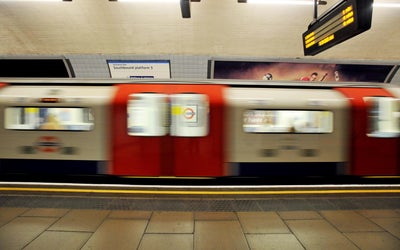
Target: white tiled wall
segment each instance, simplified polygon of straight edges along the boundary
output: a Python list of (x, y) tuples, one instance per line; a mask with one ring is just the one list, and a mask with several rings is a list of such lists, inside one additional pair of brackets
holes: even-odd
[[(108, 69), (107, 60), (169, 60), (171, 69), (171, 79), (194, 79), (205, 80), (213, 72), (208, 72), (209, 62), (214, 59), (217, 60), (253, 61), (298, 61), (297, 59), (279, 58), (245, 57), (215, 57), (204, 55), (139, 55), (133, 54), (129, 55), (99, 54), (72, 54), (68, 55), (22, 55), (14, 56), (0, 55), (0, 59), (28, 59), (32, 58), (36, 59), (43, 58), (57, 58), (64, 57), (69, 60), (74, 72), (74, 77), (79, 78), (98, 78), (102, 79), (111, 77)], [(400, 70), (397, 68), (391, 82), (393, 83), (400, 84)], [(336, 61), (336, 63), (364, 63), (363, 59), (356, 61)], [(397, 65), (398, 61), (388, 61), (387, 63)], [(303, 62), (314, 62), (311, 60), (300, 60)], [(322, 61), (320, 60), (316, 62), (332, 62), (330, 61)], [(372, 64), (378, 61), (371, 61)]]

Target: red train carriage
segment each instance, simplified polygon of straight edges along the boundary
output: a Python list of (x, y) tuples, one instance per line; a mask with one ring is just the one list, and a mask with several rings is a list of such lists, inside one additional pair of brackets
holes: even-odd
[[(398, 175), (399, 157), (400, 148), (398, 133), (398, 118), (391, 116), (398, 111), (398, 100), (394, 100), (393, 95), (384, 89), (368, 87), (359, 88), (344, 87), (335, 89), (346, 96), (351, 103), (351, 123), (350, 132), (350, 156), (351, 174), (359, 176), (382, 175)], [(394, 110), (392, 104), (396, 104), (396, 110)]]
[(162, 82), (118, 83), (111, 81), (96, 83), (92, 81), (59, 80), (33, 86), (26, 83), (0, 85), (0, 173), (32, 173), (134, 176), (220, 177), (225, 176), (315, 176), (338, 175), (371, 176), (399, 176), (399, 134), (400, 88), (384, 88), (380, 85), (352, 86), (348, 84), (339, 87), (326, 83), (305, 88), (300, 85), (255, 85), (249, 82), (227, 83), (218, 81), (199, 83)]

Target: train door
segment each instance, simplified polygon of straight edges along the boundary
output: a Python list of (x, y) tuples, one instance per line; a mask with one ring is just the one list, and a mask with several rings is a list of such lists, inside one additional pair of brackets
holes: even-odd
[(348, 98), (352, 106), (351, 137), (350, 135), (351, 145), (351, 160), (351, 174), (361, 176), (366, 176), (377, 175), (381, 176), (398, 174), (398, 168), (399, 162), (398, 153), (400, 148), (398, 133), (399, 131), (397, 119), (389, 118), (396, 114), (392, 108), (398, 109), (395, 105), (393, 96), (385, 90), (380, 88), (345, 88), (335, 88)]
[(223, 122), (222, 87), (215, 85), (178, 85), (156, 84), (130, 84), (128, 85), (119, 85), (113, 108), (113, 164), (114, 174), (119, 175), (144, 176), (219, 176), (223, 174), (222, 124)]
[[(392, 120), (391, 124), (393, 128), (392, 131), (395, 132), (391, 134), (394, 136), (395, 134), (399, 135), (400, 131), (399, 129), (400, 125), (400, 120), (399, 122), (400, 116), (400, 89), (398, 85), (397, 84), (393, 84), (389, 87), (385, 89), (396, 97), (395, 99), (391, 98), (391, 103), (392, 103), (391, 107), (393, 107), (391, 111), (391, 116)], [(398, 162), (397, 175), (400, 175), (400, 152), (399, 150), (398, 157)], [(399, 140), (399, 145), (400, 143), (400, 138)]]
[[(164, 85), (126, 85), (118, 85), (118, 90), (113, 102), (112, 113), (112, 170), (112, 174), (121, 175), (154, 176), (160, 176), (162, 168), (163, 156), (166, 130), (162, 128), (162, 112), (166, 112), (160, 109), (166, 101)], [(154, 92), (155, 88), (158, 92)]]
[(219, 85), (174, 85), (171, 97), (172, 112), (171, 135), (173, 141), (174, 157), (174, 170), (176, 176), (220, 176), (224, 175), (223, 139), (224, 127), (224, 119), (223, 86)]

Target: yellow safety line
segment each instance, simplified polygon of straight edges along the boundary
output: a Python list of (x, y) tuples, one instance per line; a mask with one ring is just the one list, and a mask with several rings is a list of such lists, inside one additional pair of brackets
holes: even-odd
[(201, 191), (179, 190), (131, 190), (111, 189), (107, 190), (103, 189), (81, 189), (59, 188), (29, 188), (7, 187), (0, 187), (0, 191), (17, 191), (40, 192), (46, 192), (77, 193), (93, 193), (116, 194), (149, 194), (172, 195), (261, 195), (306, 194), (350, 194), (373, 193), (400, 193), (400, 189), (390, 189), (386, 190), (382, 189), (363, 189), (341, 190), (338, 189), (334, 190), (277, 190), (273, 191), (271, 190), (235, 191)]

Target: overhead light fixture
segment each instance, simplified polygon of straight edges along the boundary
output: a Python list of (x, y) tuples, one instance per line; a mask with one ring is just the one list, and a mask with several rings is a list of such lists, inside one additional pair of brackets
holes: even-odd
[[(109, 0), (107, 1), (114, 2), (138, 2), (147, 3), (156, 2), (160, 3), (163, 2), (161, 3), (170, 2), (176, 2), (174, 3), (179, 2), (183, 0)], [(202, 0), (190, 0), (190, 2), (199, 2)]]
[(315, 1), (311, 0), (270, 0), (238, 0), (238, 3), (260, 4), (282, 5), (313, 5)]
[(179, 1), (180, 0), (108, 0), (111, 2), (118, 2), (116, 1), (121, 2), (147, 2), (145, 3), (154, 2), (175, 2), (175, 3)]
[[(260, 4), (283, 5), (314, 5), (314, 0), (238, 0), (238, 3)], [(387, 8), (400, 7), (400, 2), (394, 3), (382, 1), (376, 1), (373, 3), (373, 7), (385, 7)], [(327, 1), (318, 0), (318, 5), (326, 5)]]
[(391, 8), (395, 7), (400, 8), (400, 3), (387, 3), (381, 2), (383, 3), (373, 3), (373, 7), (384, 7)]
[(190, 18), (191, 16), (190, 6), (191, 0), (180, 0), (181, 13), (183, 18)]
[(164, 2), (162, 3), (169, 2), (180, 2), (181, 13), (183, 18), (190, 18), (191, 16), (190, 6), (191, 2), (199, 2), (202, 0), (108, 0), (111, 2), (143, 2), (149, 3), (150, 2)]
[[(281, 5), (314, 5), (314, 0), (238, 0), (239, 3), (261, 4)], [(326, 1), (318, 0), (317, 1), (318, 5), (326, 5), (327, 3)]]
[(2, 2), (61, 2), (63, 1), (68, 2), (72, 2), (72, 0), (2, 0)]

